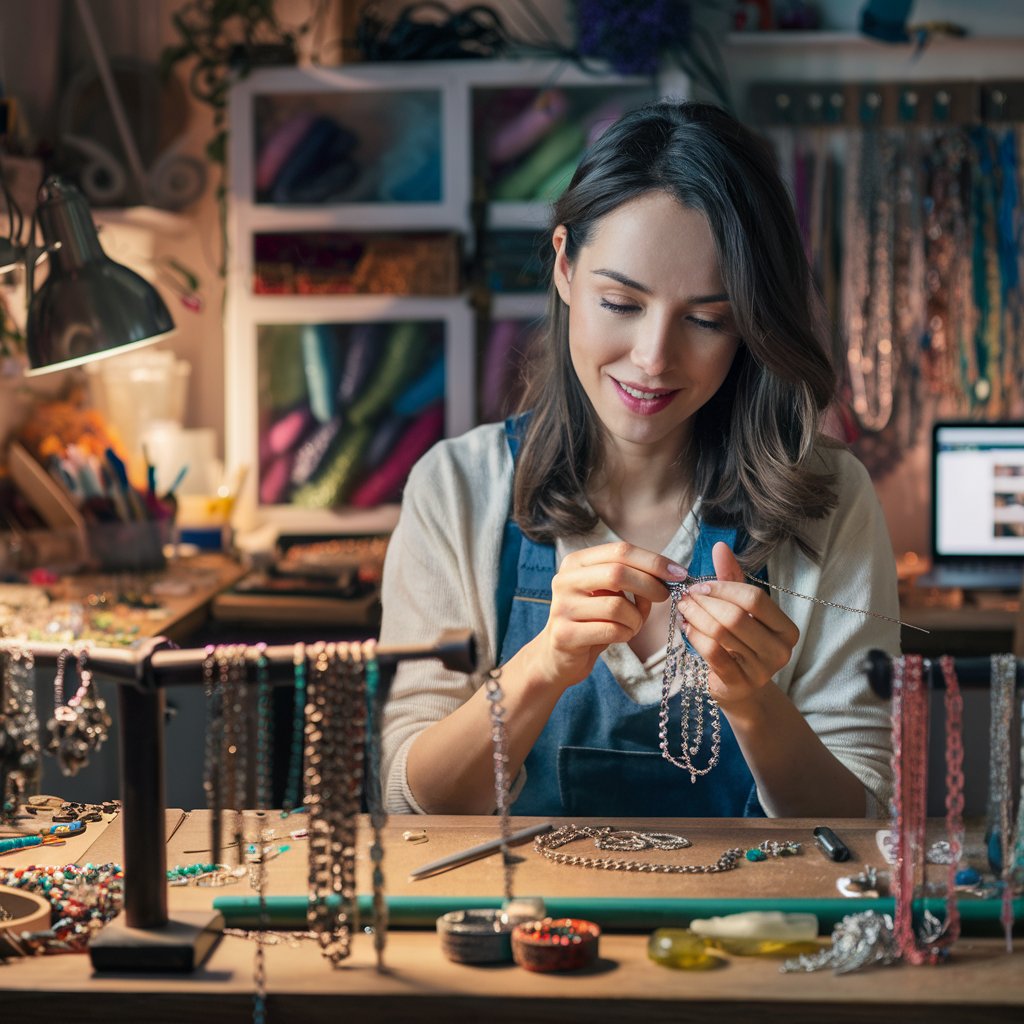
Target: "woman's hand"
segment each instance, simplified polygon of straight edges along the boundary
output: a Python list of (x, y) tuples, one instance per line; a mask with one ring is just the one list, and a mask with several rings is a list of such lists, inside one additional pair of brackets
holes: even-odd
[(697, 584), (679, 601), (680, 623), (693, 647), (704, 659), (711, 670), (709, 681), (711, 695), (726, 710), (756, 695), (789, 660), (799, 636), (799, 629), (771, 600), (764, 591), (746, 581), (742, 570), (727, 543), (715, 543), (712, 554), (717, 580)]
[(535, 673), (551, 685), (563, 689), (582, 681), (590, 674), (599, 655), (612, 643), (631, 641), (644, 624), (654, 603), (666, 600), (669, 594), (663, 580), (684, 579), (686, 571), (662, 555), (622, 542), (614, 542), (578, 551), (566, 556), (552, 582), (552, 601), (547, 625), (528, 646)]

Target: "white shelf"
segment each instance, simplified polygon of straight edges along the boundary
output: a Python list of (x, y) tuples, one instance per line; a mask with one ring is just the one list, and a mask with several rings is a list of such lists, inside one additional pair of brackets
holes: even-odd
[[(683, 96), (689, 91), (686, 77), (675, 71), (653, 84), (650, 78), (585, 72), (567, 60), (473, 61), (352, 64), (343, 68), (291, 68), (258, 70), (232, 87), (229, 108), (228, 276), (225, 339), (225, 442), (228, 470), (247, 463), (259, 478), (259, 418), (263, 409), (259, 390), (258, 341), (261, 327), (406, 322), (442, 324), (445, 348), (444, 433), (458, 435), (476, 424), (478, 395), (476, 322), (467, 294), (437, 297), (336, 294), (254, 294), (255, 235), (345, 232), (455, 232), (471, 240), (475, 156), (486, 140), (473, 132), (490, 91), (562, 89), (569, 96), (570, 117), (602, 109), (612, 99), (619, 106), (660, 95)], [(439, 113), (437, 148), (440, 165), (440, 193), (438, 202), (339, 202), (316, 205), (257, 202), (273, 192), (272, 185), (256, 189), (257, 148), (290, 118), (322, 117), (346, 124), (360, 141), (355, 153), (366, 169), (386, 162), (404, 133), (387, 134), (395, 126), (386, 104), (401, 93), (413, 93), (426, 110)], [(245, 489), (251, 504), (240, 510), (238, 526), (248, 530), (265, 523), (288, 529), (357, 531), (366, 522), (390, 527), (395, 508), (312, 510), (288, 504), (257, 504), (254, 487)], [(549, 202), (493, 202), (486, 211), (488, 228), (543, 232), (550, 220)], [(494, 315), (530, 321), (545, 314), (545, 295), (494, 294)], [(374, 171), (368, 170), (348, 196), (376, 195)], [(291, 451), (275, 452), (271, 456), (281, 464)], [(289, 496), (289, 490), (274, 490), (274, 500)], [(288, 345), (294, 330), (283, 333)]]
[[(914, 50), (917, 44), (913, 39), (907, 42), (887, 42), (852, 31), (819, 30), (815, 31), (800, 31), (730, 32), (726, 38), (726, 46), (747, 49), (783, 49), (848, 48), (889, 51), (903, 55)], [(931, 36), (925, 50), (939, 49), (948, 50), (1017, 46), (1024, 48), (1024, 37), (1006, 36), (970, 36), (957, 37), (937, 34)]]

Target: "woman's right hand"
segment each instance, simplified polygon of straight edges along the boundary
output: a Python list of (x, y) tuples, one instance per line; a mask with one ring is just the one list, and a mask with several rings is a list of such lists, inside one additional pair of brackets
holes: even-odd
[(562, 690), (583, 680), (590, 674), (599, 655), (612, 643), (630, 642), (644, 625), (653, 604), (668, 599), (669, 592), (663, 580), (686, 578), (686, 570), (660, 554), (620, 541), (579, 550), (566, 556), (552, 582), (552, 602), (547, 624), (528, 646), (535, 676)]

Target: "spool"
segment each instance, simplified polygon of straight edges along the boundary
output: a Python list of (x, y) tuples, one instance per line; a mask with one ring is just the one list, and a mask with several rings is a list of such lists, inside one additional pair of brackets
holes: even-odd
[(15, 888), (0, 886), (0, 956), (21, 955), (20, 944), (7, 941), (7, 933), (17, 936), (24, 932), (46, 931), (50, 925), (51, 908), (48, 902), (37, 895)]

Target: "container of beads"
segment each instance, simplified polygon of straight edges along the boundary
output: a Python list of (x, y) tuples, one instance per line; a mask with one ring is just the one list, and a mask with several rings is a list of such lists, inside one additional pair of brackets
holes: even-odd
[(50, 903), (35, 894), (0, 885), (0, 956), (22, 955), (23, 948), (18, 940), (21, 933), (48, 930), (50, 921)]

